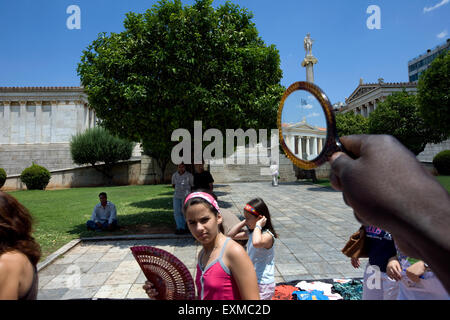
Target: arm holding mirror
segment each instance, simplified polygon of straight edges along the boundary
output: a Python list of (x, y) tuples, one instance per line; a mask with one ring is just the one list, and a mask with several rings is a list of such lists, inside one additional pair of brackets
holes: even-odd
[(357, 156), (355, 160), (340, 152), (333, 155), (330, 160), (332, 171), (330, 179), (334, 189), (342, 191), (346, 203), (353, 208), (356, 217), (362, 224), (376, 225), (384, 229), (391, 231), (399, 248), (408, 255), (420, 258), (428, 263), (448, 291), (450, 291), (450, 275), (448, 271), (450, 264), (450, 195), (429, 172), (422, 167), (413, 154), (392, 136), (375, 135), (341, 137), (342, 143)]
[[(356, 219), (366, 225), (375, 225), (392, 233), (400, 249), (408, 255), (419, 258), (427, 262), (446, 288), (450, 292), (450, 273), (448, 272), (450, 264), (450, 194), (420, 164), (412, 153), (393, 137), (386, 135), (369, 135), (351, 136), (338, 138), (334, 113), (329, 99), (319, 87), (309, 82), (297, 82), (289, 86), (282, 97), (277, 116), (280, 143), (287, 157), (299, 168), (310, 170), (330, 161), (332, 171), (330, 179), (333, 188), (343, 192), (344, 201), (354, 209)], [(325, 120), (314, 125), (298, 119), (311, 119), (318, 114)], [(326, 134), (320, 135), (321, 125), (326, 127)]]

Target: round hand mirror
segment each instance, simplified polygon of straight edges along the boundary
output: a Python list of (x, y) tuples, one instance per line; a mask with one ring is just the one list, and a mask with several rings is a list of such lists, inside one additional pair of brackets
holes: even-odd
[(278, 111), (277, 121), (280, 143), (288, 158), (297, 166), (303, 169), (313, 169), (328, 161), (332, 154), (338, 151), (348, 152), (343, 147), (339, 140), (337, 133), (334, 113), (332, 107), (328, 98), (322, 90), (314, 84), (309, 82), (295, 82), (285, 91), (280, 103)]

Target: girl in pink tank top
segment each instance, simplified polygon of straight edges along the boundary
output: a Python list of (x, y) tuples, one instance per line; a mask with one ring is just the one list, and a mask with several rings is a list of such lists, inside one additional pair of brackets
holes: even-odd
[(195, 279), (198, 298), (202, 300), (229, 300), (252, 299), (259, 299), (259, 293), (256, 274), (254, 270), (253, 265), (248, 255), (242, 246), (223, 234), (222, 219), (219, 207), (216, 200), (208, 193), (204, 192), (194, 192), (186, 197), (184, 208), (184, 212), (188, 228), (194, 237), (202, 244), (203, 248), (199, 254)]
[[(222, 219), (219, 206), (213, 196), (207, 192), (198, 191), (190, 194), (186, 197), (183, 210), (188, 228), (197, 241), (201, 243), (203, 248), (199, 254), (195, 280), (198, 299), (205, 300), (259, 300), (259, 291), (255, 269), (245, 249), (239, 244), (223, 234)], [(151, 298), (157, 295), (150, 282), (146, 282), (144, 289)]]

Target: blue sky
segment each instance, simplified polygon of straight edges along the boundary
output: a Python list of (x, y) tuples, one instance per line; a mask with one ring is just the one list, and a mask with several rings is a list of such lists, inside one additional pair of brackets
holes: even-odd
[[(233, 2), (252, 11), (259, 34), (266, 44), (274, 44), (279, 51), (283, 73), (282, 85), (287, 86), (293, 82), (305, 80), (305, 70), (299, 65), (304, 56), (303, 39), (308, 31), (314, 41), (312, 52), (319, 61), (315, 68), (315, 81), (328, 95), (332, 103), (342, 101), (352, 93), (362, 77), (365, 82), (376, 82), (381, 76), (387, 82), (404, 82), (408, 80), (407, 61), (444, 42), (450, 37), (450, 0), (317, 0), (313, 1), (299, 0), (234, 0)], [(143, 12), (157, 2), (152, 0), (18, 0), (12, 1), (0, 0), (0, 86), (77, 86), (81, 83), (75, 69), (83, 51), (101, 32), (121, 32), (125, 13), (130, 11)], [(65, 24), (70, 15), (65, 10), (71, 5), (78, 5), (81, 10), (81, 30), (69, 30)], [(372, 15), (365, 12), (370, 5), (378, 5), (381, 13), (381, 29), (369, 30), (365, 21)], [(225, 2), (215, 0), (212, 5), (217, 6)], [(182, 3), (192, 4), (192, 0)]]

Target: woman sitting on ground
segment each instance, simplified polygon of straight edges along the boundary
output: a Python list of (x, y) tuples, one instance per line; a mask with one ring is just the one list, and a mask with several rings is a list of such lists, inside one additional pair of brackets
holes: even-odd
[(38, 286), (38, 275), (36, 266), (41, 256), (40, 246), (31, 235), (32, 231), (32, 218), (28, 210), (13, 197), (3, 192), (0, 192), (0, 300), (34, 300), (37, 298)]

